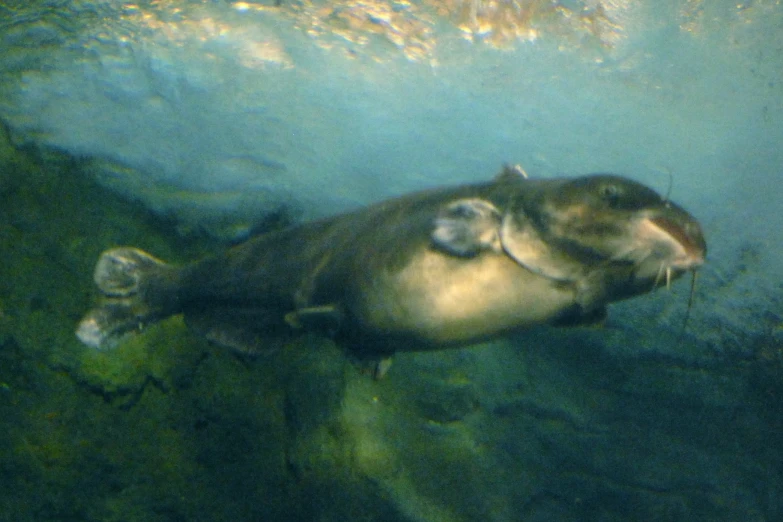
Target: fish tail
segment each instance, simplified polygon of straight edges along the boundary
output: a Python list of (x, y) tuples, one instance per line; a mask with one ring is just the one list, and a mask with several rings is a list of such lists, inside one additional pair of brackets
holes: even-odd
[(146, 326), (177, 312), (174, 305), (176, 300), (174, 268), (141, 250), (127, 247), (121, 247), (108, 250), (102, 253), (96, 265), (94, 273), (94, 281), (101, 295), (100, 305), (89, 311), (80, 322), (76, 332), (77, 337), (85, 344), (96, 349), (107, 349), (115, 347), (123, 337), (129, 334), (140, 331)]

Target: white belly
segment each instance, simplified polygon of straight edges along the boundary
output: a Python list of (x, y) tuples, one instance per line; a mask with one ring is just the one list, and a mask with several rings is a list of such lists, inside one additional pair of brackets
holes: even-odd
[(484, 338), (510, 330), (531, 326), (545, 322), (575, 302), (574, 290), (532, 273), (503, 254), (487, 253), (468, 259), (458, 258), (427, 249), (416, 256), (403, 270), (392, 274), (386, 274), (372, 282), (370, 291), (365, 293), (360, 317), (365, 324), (376, 330), (397, 333), (408, 333), (429, 342), (440, 344), (467, 342)]

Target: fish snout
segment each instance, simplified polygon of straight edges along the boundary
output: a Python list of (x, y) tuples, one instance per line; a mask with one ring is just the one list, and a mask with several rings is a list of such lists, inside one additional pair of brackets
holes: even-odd
[(707, 246), (700, 224), (691, 216), (682, 210), (674, 215), (651, 217), (650, 222), (662, 232), (667, 235), (670, 246), (670, 251), (667, 266), (675, 270), (682, 271), (695, 270), (705, 263)]

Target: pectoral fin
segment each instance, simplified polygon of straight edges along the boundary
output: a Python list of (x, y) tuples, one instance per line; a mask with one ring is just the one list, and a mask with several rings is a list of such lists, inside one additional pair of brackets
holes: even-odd
[(475, 198), (468, 198), (454, 201), (442, 209), (435, 220), (435, 227), (431, 235), (434, 244), (449, 253), (461, 257), (472, 257), (484, 250), (490, 250), (501, 251), (501, 246), (499, 232), (501, 221), (501, 214), (494, 205), (487, 201)]
[(310, 331), (318, 331), (330, 334), (336, 333), (342, 323), (343, 317), (343, 313), (337, 305), (326, 305), (303, 308), (290, 312), (285, 315), (285, 321), (291, 328), (298, 329), (304, 329)]

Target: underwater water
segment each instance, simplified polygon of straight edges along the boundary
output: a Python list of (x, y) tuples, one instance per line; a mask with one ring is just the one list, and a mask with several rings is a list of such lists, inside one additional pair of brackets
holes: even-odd
[[(173, 520), (606, 521), (648, 520), (771, 521), (783, 519), (783, 92), (783, 5), (778, 1), (590, 1), (461, 2), (452, 0), (291, 2), (50, 0), (0, 2), (0, 426), (0, 520), (169, 521)], [(616, 171), (670, 195), (700, 220), (709, 246), (684, 334), (688, 284), (614, 305), (601, 328), (539, 329), (480, 346), (426, 353), (398, 353), (386, 378), (376, 381), (361, 372), (332, 340), (313, 335), (270, 341), (276, 348), (255, 359), (240, 358), (191, 334), (178, 316), (156, 324), (109, 353), (87, 349), (73, 335), (77, 322), (93, 304), (92, 269), (101, 250), (131, 244), (175, 263), (201, 257), (264, 227), (325, 216), (423, 188), (489, 180), (503, 163), (520, 164), (532, 178)]]

